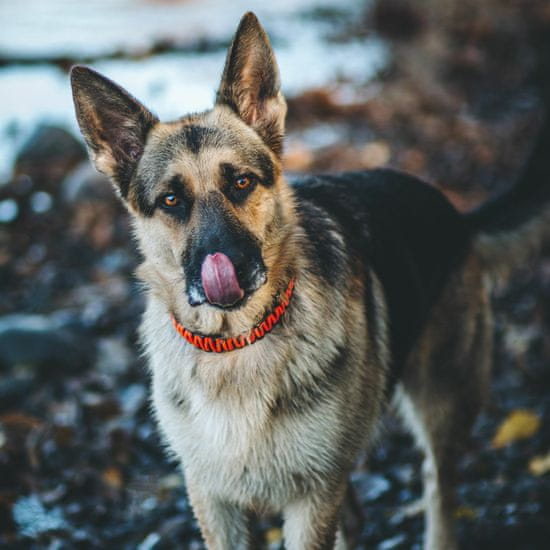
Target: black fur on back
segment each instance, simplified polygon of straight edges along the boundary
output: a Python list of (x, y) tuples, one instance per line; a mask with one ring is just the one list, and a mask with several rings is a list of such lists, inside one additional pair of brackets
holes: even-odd
[[(322, 211), (336, 223), (345, 239), (352, 270), (373, 268), (382, 284), (387, 302), (390, 326), (391, 349), (393, 360), (393, 376), (397, 377), (407, 356), (424, 325), (451, 272), (462, 260), (471, 240), (470, 232), (463, 218), (439, 191), (414, 177), (393, 170), (382, 170), (306, 177), (294, 182), (299, 212), (305, 226), (313, 224), (318, 232), (313, 253), (318, 258), (337, 258), (339, 254), (329, 249), (335, 245), (325, 226), (312, 218), (312, 213)], [(330, 274), (320, 273), (331, 283)], [(339, 266), (332, 262), (332, 270), (338, 270)]]

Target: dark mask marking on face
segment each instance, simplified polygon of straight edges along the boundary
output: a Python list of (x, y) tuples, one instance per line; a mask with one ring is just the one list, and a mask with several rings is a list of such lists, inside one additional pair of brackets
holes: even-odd
[(262, 174), (261, 182), (265, 187), (269, 187), (273, 185), (274, 181), (274, 167), (269, 155), (262, 151), (256, 151), (253, 155), (252, 161), (254, 166), (258, 166)]
[(192, 153), (196, 155), (203, 147), (213, 147), (220, 146), (223, 141), (223, 132), (216, 128), (192, 125), (182, 127), (180, 135), (184, 142), (186, 148)]
[[(259, 179), (255, 174), (249, 172), (243, 173), (239, 171), (237, 167), (229, 163), (222, 163), (220, 166), (221, 176), (224, 182), (223, 187), (223, 192), (233, 204), (240, 205), (244, 203), (248, 197), (253, 191), (258, 183)], [(237, 180), (243, 176), (249, 179), (249, 185), (245, 188), (238, 188)]]
[[(170, 215), (183, 222), (187, 221), (190, 215), (194, 200), (193, 195), (182, 176), (176, 175), (170, 179), (169, 183), (159, 186), (156, 196), (152, 196), (146, 184), (137, 180), (135, 188), (135, 199), (138, 208), (144, 216), (151, 217), (157, 208), (161, 208), (165, 212)], [(177, 205), (170, 207), (163, 203), (163, 198), (170, 193), (178, 199)]]
[(187, 283), (187, 291), (191, 305), (199, 305), (206, 300), (201, 279), (201, 266), (207, 254), (223, 253), (230, 259), (235, 268), (240, 286), (245, 292), (245, 296), (258, 288), (266, 281), (266, 271), (261, 255), (260, 245), (256, 238), (231, 215), (224, 206), (223, 195), (218, 192), (211, 194), (196, 205), (200, 220), (197, 228), (190, 236), (182, 261)]
[[(194, 200), (193, 194), (191, 192), (181, 176), (175, 175), (170, 181), (165, 191), (160, 194), (156, 200), (156, 205), (169, 215), (183, 223), (187, 222), (190, 216)], [(169, 206), (163, 201), (167, 194), (174, 195), (178, 203), (174, 206)]]

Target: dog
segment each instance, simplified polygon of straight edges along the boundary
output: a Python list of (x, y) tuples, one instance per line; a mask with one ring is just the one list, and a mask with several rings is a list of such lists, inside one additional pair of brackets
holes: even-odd
[(137, 271), (146, 288), (147, 304), (140, 332), (152, 376), (152, 399), (160, 430), (181, 463), (190, 500), (208, 549), (249, 549), (248, 515), (269, 512), (282, 513), (285, 545), (289, 550), (315, 550), (347, 547), (341, 516), (348, 475), (358, 457), (374, 441), (382, 411), (394, 402), (424, 451), (425, 549), (457, 549), (453, 520), (454, 466), (484, 399), (489, 380), (493, 341), (490, 295), (497, 278), (537, 250), (548, 236), (550, 169), (543, 160), (550, 145), (550, 125), (546, 125), (538, 147), (516, 187), (467, 214), (459, 213), (437, 189), (410, 175), (387, 169), (285, 179), (281, 161), (286, 108), (275, 58), (267, 36), (253, 13), (245, 14), (230, 46), (213, 109), (164, 123), (118, 85), (87, 67), (74, 66), (71, 77), (77, 119), (97, 170), (109, 176), (130, 213), (144, 261)]

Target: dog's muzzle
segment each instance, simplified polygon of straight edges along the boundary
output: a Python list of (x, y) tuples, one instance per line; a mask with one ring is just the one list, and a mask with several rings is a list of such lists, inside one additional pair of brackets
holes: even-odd
[(201, 279), (202, 285), (206, 298), (210, 304), (224, 307), (228, 307), (234, 305), (244, 297), (244, 291), (240, 286), (235, 268), (229, 257), (219, 251), (215, 253), (207, 255), (202, 264), (201, 269)]

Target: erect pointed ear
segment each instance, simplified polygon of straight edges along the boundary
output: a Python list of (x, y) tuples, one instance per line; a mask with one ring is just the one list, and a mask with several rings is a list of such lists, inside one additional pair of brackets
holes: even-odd
[(286, 110), (286, 103), (280, 89), (280, 79), (277, 64), (268, 38), (254, 13), (248, 12), (242, 18), (228, 53), (219, 89), (217, 93), (217, 103), (229, 106), (243, 121), (254, 129), (277, 155), (281, 156)]
[(82, 133), (89, 148), (93, 162), (98, 170), (110, 177), (117, 186), (121, 195), (126, 198), (131, 179), (138, 162), (142, 155), (149, 130), (158, 120), (146, 108), (123, 89), (105, 77), (87, 67), (76, 66), (71, 69), (71, 82), (77, 119)]

